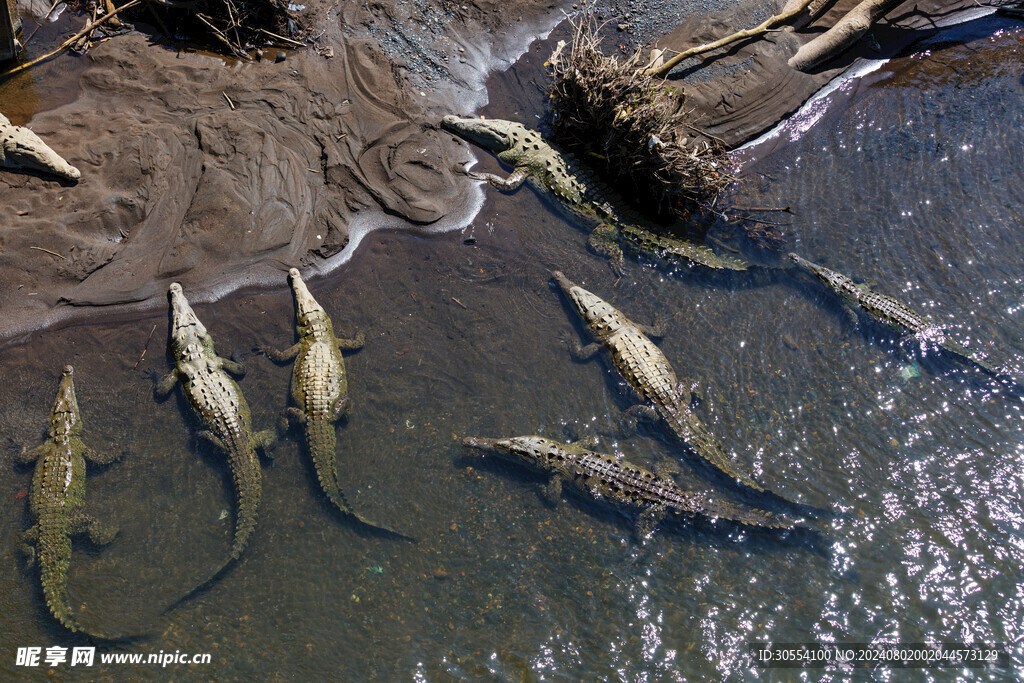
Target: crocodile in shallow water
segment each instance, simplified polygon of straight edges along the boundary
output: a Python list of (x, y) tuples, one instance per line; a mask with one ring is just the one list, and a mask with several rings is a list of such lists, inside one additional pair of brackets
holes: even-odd
[(166, 397), (180, 381), (186, 398), (202, 426), (197, 435), (226, 453), (237, 497), (237, 511), (234, 537), (229, 556), (221, 567), (186, 596), (208, 583), (241, 555), (255, 527), (262, 489), (260, 467), (255, 449), (269, 447), (277, 438), (272, 430), (252, 434), (249, 407), (238, 386), (227, 373), (244, 376), (244, 368), (235, 361), (219, 357), (215, 350), (213, 340), (190, 306), (178, 283), (171, 283), (169, 290), (171, 313), (170, 348), (176, 367), (153, 388), (156, 398)]
[(288, 275), (295, 301), (296, 325), (299, 341), (283, 351), (267, 347), (257, 349), (277, 363), (295, 359), (291, 383), (291, 396), (295, 405), (285, 409), (286, 421), (304, 426), (306, 442), (321, 487), (331, 502), (343, 512), (363, 523), (393, 533), (397, 532), (366, 519), (353, 509), (341, 488), (337, 474), (335, 422), (345, 414), (350, 405), (347, 374), (341, 351), (360, 349), (365, 341), (361, 332), (353, 339), (340, 339), (336, 337), (331, 320), (323, 308), (310, 293), (297, 269), (291, 268)]
[(119, 639), (123, 637), (104, 634), (83, 627), (75, 618), (70, 607), (67, 584), (73, 536), (84, 533), (96, 545), (106, 545), (116, 536), (118, 530), (100, 523), (82, 510), (85, 491), (86, 468), (85, 460), (102, 465), (112, 462), (117, 457), (96, 453), (83, 444), (81, 439), (82, 423), (73, 382), (73, 368), (66, 365), (49, 419), (49, 435), (46, 443), (21, 455), (18, 460), (26, 464), (36, 462), (29, 498), (29, 507), (35, 524), (25, 533), (23, 547), (30, 565), (38, 562), (45, 601), (52, 615), (67, 629), (103, 639)]
[(627, 410), (627, 417), (634, 421), (638, 419), (664, 422), (673, 434), (703, 459), (728, 476), (757, 491), (766, 491), (747, 474), (741, 473), (727, 455), (718, 441), (691, 409), (692, 390), (679, 380), (667, 358), (647, 335), (660, 336), (660, 332), (648, 326), (633, 322), (604, 300), (573, 283), (559, 271), (551, 274), (586, 325), (590, 334), (597, 342), (582, 348), (577, 342), (569, 346), (576, 360), (587, 360), (603, 350), (608, 354), (611, 364), (643, 402)]
[(636, 464), (592, 450), (593, 442), (583, 441), (565, 444), (537, 436), (521, 436), (501, 439), (466, 437), (463, 445), (513, 458), (551, 475), (543, 496), (553, 505), (560, 499), (563, 483), (594, 498), (637, 512), (637, 530), (639, 537), (647, 536), (668, 512), (725, 519), (747, 525), (775, 528), (789, 528), (794, 524), (765, 511), (742, 507), (711, 499), (706, 494), (681, 488), (669, 477), (654, 473)]
[(876, 292), (866, 284), (857, 284), (847, 276), (809, 261), (791, 252), (788, 257), (805, 270), (817, 277), (847, 305), (854, 322), (857, 318), (856, 311), (863, 311), (868, 317), (901, 335), (915, 338), (920, 342), (933, 345), (970, 362), (989, 373), (999, 375), (1004, 374), (979, 356), (962, 346), (945, 333), (942, 327), (933, 323), (912, 308), (892, 297)]
[(563, 152), (542, 138), (540, 134), (518, 123), (499, 119), (475, 119), (446, 115), (441, 122), (443, 128), (495, 154), (499, 160), (513, 167), (512, 173), (505, 179), (491, 174), (471, 174), (505, 191), (514, 191), (525, 181), (539, 191), (547, 191), (554, 195), (568, 212), (602, 223), (591, 233), (589, 243), (592, 249), (611, 258), (616, 272), (621, 272), (622, 252), (623, 247), (645, 255), (718, 270), (747, 270), (749, 264), (737, 258), (717, 254), (707, 246), (660, 235), (642, 226), (646, 222), (587, 167), (570, 154)]

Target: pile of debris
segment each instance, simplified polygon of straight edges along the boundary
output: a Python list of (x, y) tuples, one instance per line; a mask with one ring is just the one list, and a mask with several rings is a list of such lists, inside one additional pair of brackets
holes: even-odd
[(203, 40), (215, 49), (224, 50), (241, 59), (252, 60), (254, 51), (268, 45), (300, 46), (305, 44), (296, 38), (303, 32), (290, 12), (288, 4), (282, 0), (146, 0), (162, 30), (170, 37), (183, 37), (193, 40)]
[[(283, 0), (130, 0), (117, 7), (112, 0), (76, 0), (72, 5), (90, 17), (85, 27), (52, 51), (1, 73), (0, 78), (6, 78), (52, 58), (69, 49), (81, 53), (114, 35), (132, 30), (132, 26), (123, 22), (130, 9), (136, 17), (147, 18), (141, 12), (148, 9), (148, 17), (154, 19), (167, 40), (191, 41), (215, 50), (225, 51), (239, 59), (250, 60), (261, 55), (259, 48), (269, 46), (299, 47), (307, 44), (300, 39), (309, 32), (301, 29)], [(57, 0), (46, 17), (61, 3)]]
[(719, 194), (733, 179), (727, 171), (728, 161), (725, 146), (702, 134), (688, 122), (684, 93), (671, 87), (660, 77), (650, 75), (639, 51), (626, 58), (606, 57), (600, 50), (599, 27), (588, 16), (573, 24), (575, 38), (567, 52), (562, 42), (548, 61), (553, 78), (549, 92), (552, 140), (585, 160), (645, 212), (664, 219), (688, 219), (701, 210), (710, 208)]

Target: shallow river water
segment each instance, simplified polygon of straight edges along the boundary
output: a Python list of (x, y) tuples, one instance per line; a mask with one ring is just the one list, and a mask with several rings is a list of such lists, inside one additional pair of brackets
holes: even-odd
[[(55, 625), (15, 546), (28, 521), (24, 496), (32, 471), (12, 464), (17, 451), (40, 442), (62, 364), (74, 364), (87, 445), (125, 456), (88, 477), (87, 509), (122, 529), (107, 549), (76, 546), (70, 580), (74, 608), (84, 623), (151, 637), (98, 651), (211, 653), (210, 665), (172, 665), (175, 678), (247, 679), (275, 674), (297, 678), (698, 680), (705, 677), (790, 679), (789, 671), (752, 669), (748, 642), (956, 641), (1005, 643), (1016, 669), (1024, 665), (1024, 538), (1022, 534), (1024, 431), (1021, 390), (852, 322), (821, 288), (788, 272), (720, 280), (629, 264), (618, 285), (603, 259), (585, 251), (586, 234), (525, 189), (508, 197), (489, 190), (485, 209), (465, 231), (427, 238), (399, 233), (373, 233), (339, 272), (309, 284), (341, 333), (364, 331), (366, 348), (347, 357), (353, 409), (339, 428), (339, 469), (353, 505), (418, 539), (411, 542), (373, 533), (334, 512), (320, 491), (304, 448), (292, 434), (264, 467), (259, 527), (242, 559), (218, 583), (165, 617), (159, 613), (227, 554), (233, 523), (232, 491), (220, 454), (196, 443), (182, 399), (153, 402), (148, 373), (168, 371), (166, 312), (46, 330), (0, 351), (3, 466), (0, 485), (1, 674), (27, 674), (13, 661), (16, 647), (89, 644)], [(1024, 376), (1024, 154), (1019, 133), (1024, 126), (1023, 29), (1009, 21), (985, 20), (891, 63), (837, 94), (816, 126), (737, 155), (742, 180), (725, 207), (791, 207), (757, 216), (784, 224), (785, 248), (879, 286), (931, 315), (1010, 370)], [(722, 524), (676, 524), (638, 544), (627, 517), (571, 495), (554, 511), (539, 498), (540, 476), (462, 451), (460, 437), (542, 434), (563, 440), (596, 432), (603, 446), (644, 464), (675, 459), (679, 449), (652, 429), (624, 437), (616, 428), (626, 401), (603, 363), (574, 364), (561, 340), (581, 333), (547, 276), (556, 267), (639, 321), (665, 320), (663, 348), (680, 375), (704, 386), (705, 400), (696, 408), (736, 458), (776, 492), (829, 511), (816, 533), (762, 533)], [(293, 343), (291, 300), (283, 275), (278, 292), (244, 292), (197, 309), (224, 355), (244, 351), (249, 374), (240, 383), (260, 427), (270, 427), (286, 400), (290, 369), (249, 353), (255, 345)], [(541, 108), (535, 49), (519, 68), (492, 79), (490, 115), (532, 120)], [(93, 669), (57, 667), (83, 678), (158, 677), (159, 666), (95, 665)], [(721, 224), (712, 236), (767, 265), (785, 265), (777, 252), (759, 251)], [(684, 458), (681, 478), (726, 496), (735, 494)], [(991, 670), (984, 677), (1011, 680), (1013, 671)], [(815, 670), (807, 679), (847, 676)], [(481, 169), (499, 168), (481, 152)]]

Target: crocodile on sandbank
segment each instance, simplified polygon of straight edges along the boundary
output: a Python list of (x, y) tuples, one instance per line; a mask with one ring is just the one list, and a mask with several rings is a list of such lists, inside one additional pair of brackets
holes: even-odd
[(506, 179), (492, 174), (469, 174), (504, 191), (515, 191), (525, 181), (539, 191), (547, 191), (554, 195), (562, 206), (572, 214), (601, 222), (590, 234), (589, 245), (594, 251), (609, 257), (617, 273), (621, 273), (622, 247), (646, 256), (677, 261), (716, 270), (747, 270), (749, 264), (735, 257), (717, 254), (705, 245), (660, 235), (644, 226), (645, 220), (630, 207), (590, 169), (569, 153), (564, 153), (536, 132), (518, 123), (499, 119), (476, 119), (445, 115), (442, 120), (443, 128), (493, 153), (501, 161), (514, 168)]
[(364, 345), (364, 337), (361, 332), (353, 339), (339, 339), (335, 334), (331, 318), (311, 294), (297, 269), (291, 268), (288, 275), (294, 298), (298, 342), (283, 351), (264, 346), (257, 349), (276, 363), (295, 360), (291, 382), (291, 398), (295, 405), (286, 408), (284, 416), (288, 423), (303, 426), (307, 445), (322, 490), (338, 509), (364, 524), (396, 534), (393, 530), (368, 520), (355, 511), (348, 501), (338, 481), (335, 424), (349, 409), (348, 378), (341, 350), (356, 350)]
[(260, 466), (256, 449), (270, 447), (277, 439), (272, 430), (252, 434), (250, 409), (237, 384), (229, 375), (242, 376), (246, 372), (239, 362), (217, 356), (213, 340), (190, 306), (179, 283), (171, 283), (169, 291), (171, 313), (170, 348), (176, 367), (154, 387), (154, 394), (158, 399), (167, 396), (180, 381), (186, 399), (196, 415), (202, 428), (197, 435), (225, 452), (236, 492), (237, 504), (235, 531), (229, 556), (222, 566), (197, 588), (205, 585), (241, 555), (255, 527), (262, 492)]
[(662, 421), (675, 436), (701, 458), (729, 477), (756, 491), (766, 491), (752, 477), (740, 471), (727, 455), (716, 438), (692, 411), (692, 389), (678, 379), (669, 361), (647, 335), (660, 336), (658, 331), (629, 319), (603, 299), (571, 282), (563, 273), (556, 271), (552, 276), (583, 321), (595, 342), (583, 348), (577, 341), (569, 345), (575, 360), (586, 361), (603, 350), (610, 359), (610, 363), (642, 401), (627, 410), (626, 417), (633, 420)]
[(650, 534), (667, 513), (705, 516), (712, 519), (719, 518), (746, 525), (773, 528), (791, 528), (793, 524), (766, 511), (742, 507), (712, 499), (704, 493), (684, 489), (667, 476), (652, 472), (634, 463), (593, 450), (594, 442), (586, 440), (565, 444), (538, 436), (522, 436), (502, 439), (467, 437), (462, 440), (464, 445), (524, 462), (550, 476), (543, 498), (555, 506), (561, 497), (563, 483), (596, 499), (639, 513), (636, 521), (638, 536), (643, 537)]
[(72, 536), (85, 533), (95, 545), (107, 545), (117, 534), (117, 530), (101, 523), (83, 511), (87, 460), (97, 464), (109, 464), (118, 456), (95, 453), (81, 441), (82, 423), (73, 381), (73, 367), (65, 366), (49, 420), (48, 440), (42, 445), (19, 456), (19, 461), (25, 464), (36, 463), (29, 495), (29, 508), (35, 524), (24, 534), (22, 548), (28, 557), (28, 565), (38, 564), (45, 601), (52, 615), (68, 630), (107, 640), (120, 639), (124, 636), (112, 636), (86, 628), (77, 621), (70, 605), (67, 584), (72, 548)]
[(13, 168), (23, 168), (51, 174), (73, 181), (80, 179), (81, 173), (53, 150), (31, 130), (25, 127), (12, 125), (9, 119), (0, 114), (0, 167)]
[(809, 261), (791, 252), (788, 257), (805, 270), (815, 276), (842, 300), (851, 316), (852, 322), (857, 323), (856, 311), (861, 311), (873, 320), (905, 337), (912, 337), (923, 343), (931, 344), (965, 360), (994, 375), (1004, 374), (977, 354), (966, 349), (946, 334), (943, 327), (932, 322), (910, 307), (894, 298), (875, 291), (867, 284), (857, 284), (850, 277)]

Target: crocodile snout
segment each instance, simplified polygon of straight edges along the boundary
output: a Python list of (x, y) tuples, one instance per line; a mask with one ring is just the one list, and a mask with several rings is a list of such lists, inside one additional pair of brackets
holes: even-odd
[(465, 446), (480, 449), (486, 451), (491, 451), (495, 450), (495, 446), (496, 440), (492, 439), (476, 437), (464, 437), (461, 443)]

